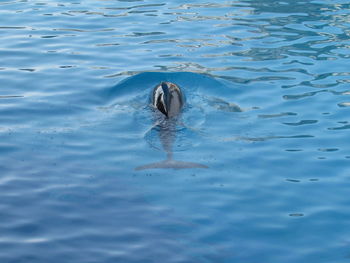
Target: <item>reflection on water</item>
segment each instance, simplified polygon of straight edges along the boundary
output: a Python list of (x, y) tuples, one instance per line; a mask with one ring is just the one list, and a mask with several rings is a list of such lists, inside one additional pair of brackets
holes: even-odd
[[(349, 129), (349, 34), (349, 2), (341, 0), (292, 1), (259, 0), (202, 2), (194, 1), (154, 2), (147, 0), (89, 1), (25, 1), (9, 0), (0, 3), (0, 138), (0, 187), (0, 262), (201, 262), (345, 262), (349, 252), (348, 163), (350, 158)], [(165, 159), (164, 152), (148, 106), (150, 90), (161, 81), (171, 81), (181, 86), (186, 92), (186, 106), (177, 127), (173, 150), (176, 160), (206, 164), (209, 169), (159, 170), (134, 171), (134, 167)]]

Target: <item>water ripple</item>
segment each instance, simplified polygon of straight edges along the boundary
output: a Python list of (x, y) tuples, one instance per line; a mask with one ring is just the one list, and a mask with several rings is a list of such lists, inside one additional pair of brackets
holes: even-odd
[(301, 120), (301, 121), (293, 123), (284, 123), (285, 125), (296, 126), (311, 124), (314, 124), (318, 122), (317, 120)]
[[(331, 263), (344, 262), (350, 250), (348, 244), (350, 213), (348, 207), (350, 146), (348, 142), (350, 94), (349, 51), (349, 2), (344, 0), (286, 1), (265, 0), (257, 1), (191, 1), (159, 2), (147, 0), (87, 1), (8, 1), (0, 2), (0, 75), (1, 83), (0, 106), (0, 187), (0, 263), (80, 262), (304, 262)], [(196, 162), (207, 165), (209, 169), (133, 171), (133, 167), (165, 158), (161, 145), (149, 105), (149, 96), (153, 87), (164, 80), (175, 82), (185, 91), (186, 102), (176, 134), (174, 153), (179, 160)]]

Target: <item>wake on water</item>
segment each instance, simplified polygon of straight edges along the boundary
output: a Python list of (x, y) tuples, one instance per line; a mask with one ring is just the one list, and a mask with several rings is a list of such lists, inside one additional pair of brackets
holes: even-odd
[[(111, 89), (108, 97), (112, 98), (114, 107), (131, 107), (135, 114), (137, 121), (145, 122), (145, 119), (152, 119), (155, 124), (145, 135), (144, 137), (151, 147), (163, 150), (167, 154), (167, 159), (159, 162), (150, 163), (136, 167), (135, 170), (158, 169), (178, 169), (201, 168), (208, 168), (208, 166), (200, 163), (180, 161), (173, 159), (173, 151), (187, 149), (194, 146), (191, 136), (195, 133), (202, 130), (205, 119), (205, 112), (206, 108), (231, 112), (239, 112), (243, 111), (238, 105), (227, 102), (223, 99), (215, 96), (215, 91), (219, 89), (221, 93), (226, 98), (233, 93), (231, 88), (227, 87), (224, 83), (206, 75), (187, 72), (164, 73), (160, 72), (144, 72), (125, 79)], [(150, 104), (150, 96), (154, 87), (163, 81), (167, 81), (172, 82), (180, 86), (185, 96), (186, 100), (181, 118), (174, 123), (170, 123), (159, 121), (162, 116), (156, 115)], [(180, 141), (180, 143), (173, 144), (176, 141)], [(149, 107), (144, 106), (149, 105)]]

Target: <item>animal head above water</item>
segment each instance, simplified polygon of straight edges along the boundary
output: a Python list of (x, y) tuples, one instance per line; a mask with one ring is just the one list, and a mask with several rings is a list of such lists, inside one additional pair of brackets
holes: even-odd
[(181, 89), (176, 84), (169, 82), (162, 82), (154, 88), (152, 96), (152, 105), (161, 112), (168, 118), (175, 117), (180, 113), (184, 103), (184, 98)]

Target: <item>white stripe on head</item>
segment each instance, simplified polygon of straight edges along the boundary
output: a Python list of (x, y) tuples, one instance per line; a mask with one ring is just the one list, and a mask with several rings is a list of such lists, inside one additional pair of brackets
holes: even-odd
[(161, 98), (161, 102), (165, 105), (164, 97), (164, 93), (161, 85), (158, 85), (155, 90), (154, 92), (153, 103), (154, 107), (158, 108), (157, 107), (157, 103), (158, 99), (159, 96)]

